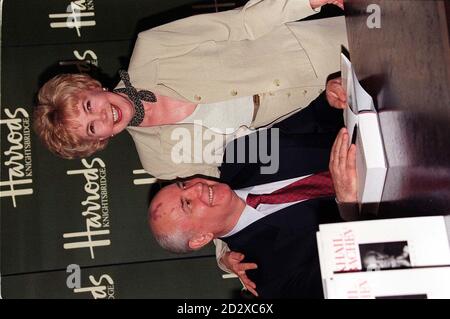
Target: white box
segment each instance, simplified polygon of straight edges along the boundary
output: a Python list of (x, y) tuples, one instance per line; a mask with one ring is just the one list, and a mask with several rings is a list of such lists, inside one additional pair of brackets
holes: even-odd
[[(356, 137), (356, 145), (357, 150), (356, 160), (358, 183), (358, 201), (361, 210), (363, 203), (378, 204), (382, 198), (382, 194), (386, 177), (388, 164), (386, 160), (383, 142), (379, 122), (378, 115), (371, 97), (362, 87), (359, 82), (350, 62), (344, 54), (341, 54), (341, 64), (342, 84), (347, 96), (348, 106), (344, 111), (344, 122), (350, 135), (349, 146)], [(368, 213), (376, 214), (378, 205), (370, 205), (370, 210)]]

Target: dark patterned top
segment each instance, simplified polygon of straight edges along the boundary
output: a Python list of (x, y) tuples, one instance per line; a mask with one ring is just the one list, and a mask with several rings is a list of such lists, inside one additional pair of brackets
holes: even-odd
[(121, 88), (113, 90), (113, 92), (118, 93), (125, 93), (132, 102), (135, 109), (135, 113), (132, 119), (128, 125), (131, 126), (139, 126), (142, 122), (144, 118), (145, 113), (142, 101), (150, 102), (155, 103), (157, 99), (154, 93), (148, 90), (142, 90), (138, 91), (132, 86), (128, 72), (124, 70), (119, 70), (119, 75), (125, 86), (125, 88)]

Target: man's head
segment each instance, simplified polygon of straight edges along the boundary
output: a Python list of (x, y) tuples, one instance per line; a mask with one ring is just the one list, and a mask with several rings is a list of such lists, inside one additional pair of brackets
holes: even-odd
[(164, 248), (173, 252), (181, 253), (199, 249), (207, 244), (213, 239), (229, 232), (235, 225), (245, 207), (245, 203), (232, 191), (228, 185), (201, 178), (196, 178), (178, 182), (164, 187), (153, 199), (150, 205), (148, 217), (150, 227), (158, 243)]

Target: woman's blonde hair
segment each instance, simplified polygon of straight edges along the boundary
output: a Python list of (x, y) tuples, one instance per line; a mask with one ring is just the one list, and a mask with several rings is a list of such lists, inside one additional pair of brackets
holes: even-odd
[(81, 94), (85, 91), (102, 87), (100, 82), (85, 74), (61, 74), (46, 82), (39, 91), (38, 96), (38, 105), (34, 113), (34, 129), (36, 133), (47, 148), (54, 153), (64, 158), (70, 159), (90, 156), (97, 151), (102, 150), (108, 144), (108, 139), (95, 141), (85, 140), (77, 136), (73, 133), (73, 129), (80, 125), (76, 119), (80, 112), (78, 108)]

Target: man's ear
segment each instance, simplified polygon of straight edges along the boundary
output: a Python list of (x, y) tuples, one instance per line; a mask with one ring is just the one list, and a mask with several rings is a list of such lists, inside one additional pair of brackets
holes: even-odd
[(190, 239), (188, 244), (191, 249), (196, 250), (201, 248), (210, 242), (214, 239), (214, 235), (211, 233), (204, 233), (202, 234), (198, 234), (194, 236), (194, 237)]

